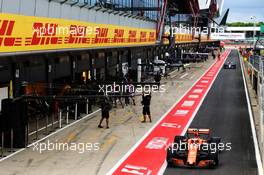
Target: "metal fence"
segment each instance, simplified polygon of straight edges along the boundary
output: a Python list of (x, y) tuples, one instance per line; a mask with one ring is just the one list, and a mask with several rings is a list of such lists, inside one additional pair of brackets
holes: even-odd
[[(261, 96), (260, 101), (260, 109), (261, 107), (260, 112), (260, 144), (263, 144), (261, 145), (263, 146), (260, 145), (261, 150), (262, 149), (264, 149), (263, 141), (263, 137), (262, 133), (263, 135), (264, 119), (264, 79), (263, 81), (264, 75), (264, 57), (262, 57), (260, 61), (260, 71), (261, 77), (259, 82), (260, 84), (260, 89), (261, 93), (260, 91)], [(262, 150), (262, 151), (263, 152), (264, 150)]]
[(263, 56), (260, 60), (260, 64), (259, 68), (260, 68), (259, 72), (262, 78), (261, 77), (261, 81), (259, 81), (261, 85), (261, 101), (262, 113), (264, 110), (264, 79), (263, 81), (264, 73), (264, 58)]
[[(260, 64), (261, 61), (263, 61), (263, 57), (259, 56), (252, 55), (251, 57), (250, 55), (249, 61), (252, 66), (258, 71), (260, 71), (262, 67)], [(262, 74), (261, 74), (262, 76), (264, 75)]]

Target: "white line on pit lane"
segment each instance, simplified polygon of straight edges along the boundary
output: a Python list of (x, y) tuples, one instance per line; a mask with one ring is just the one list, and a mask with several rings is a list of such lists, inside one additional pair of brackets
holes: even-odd
[(179, 78), (182, 79), (188, 75), (190, 74), (188, 73), (186, 73)]

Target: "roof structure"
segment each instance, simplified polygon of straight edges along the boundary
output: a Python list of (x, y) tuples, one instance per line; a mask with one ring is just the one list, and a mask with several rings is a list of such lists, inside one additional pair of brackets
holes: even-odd
[(197, 0), (182, 0), (178, 1), (172, 0), (168, 0), (168, 10), (170, 10), (170, 15), (173, 16), (177, 14), (189, 14), (198, 15), (199, 13), (200, 8), (199, 7), (199, 1)]

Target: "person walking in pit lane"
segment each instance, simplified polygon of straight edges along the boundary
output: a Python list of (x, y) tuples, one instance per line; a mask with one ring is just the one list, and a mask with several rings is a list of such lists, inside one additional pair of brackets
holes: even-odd
[(110, 118), (109, 111), (111, 110), (112, 106), (109, 99), (106, 97), (105, 96), (101, 103), (101, 114), (102, 116), (100, 122), (98, 126), (98, 128), (103, 128), (102, 123), (105, 118), (106, 121), (106, 127), (108, 130), (109, 126), (109, 116)]
[(132, 98), (133, 105), (136, 105), (135, 100), (134, 96), (135, 98), (135, 88), (131, 88), (135, 86), (132, 84), (132, 79), (129, 79), (129, 93), (131, 100)]
[(151, 94), (150, 92), (143, 92), (142, 96), (142, 100), (141, 102), (143, 106), (143, 115), (144, 119), (143, 119), (142, 123), (145, 123), (146, 121), (146, 117), (148, 116), (150, 122), (152, 122), (150, 111)]
[(212, 46), (212, 53), (211, 53), (214, 60), (216, 58), (215, 51), (215, 50)]
[(158, 71), (155, 76), (154, 79), (158, 86), (158, 90), (160, 86), (161, 77), (161, 75), (160, 71)]
[(217, 51), (218, 59), (219, 62), (221, 58), (221, 52), (219, 48)]

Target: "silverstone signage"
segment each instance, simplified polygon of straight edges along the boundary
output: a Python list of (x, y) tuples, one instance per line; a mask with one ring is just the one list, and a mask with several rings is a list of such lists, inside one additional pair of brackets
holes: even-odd
[(245, 38), (245, 33), (212, 33), (211, 35), (211, 39), (220, 40), (244, 40)]
[(146, 45), (155, 44), (156, 40), (156, 33), (155, 29), (143, 29), (114, 25), (92, 23), (70, 20), (40, 17), (34, 17), (1, 13), (0, 20), (0, 52), (34, 51), (39, 50), (64, 49), (84, 48), (99, 47), (118, 46), (141, 45)]

